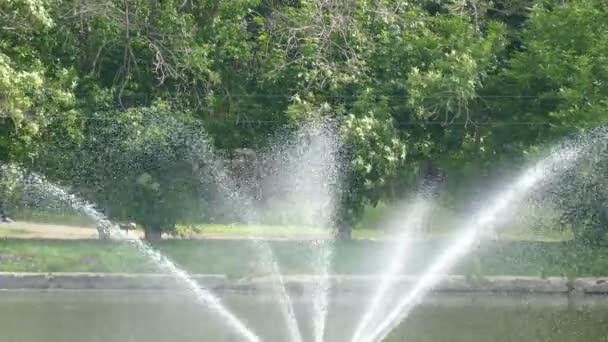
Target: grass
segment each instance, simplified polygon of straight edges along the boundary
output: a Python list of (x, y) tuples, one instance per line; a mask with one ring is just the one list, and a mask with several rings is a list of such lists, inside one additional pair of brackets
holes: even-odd
[(0, 237), (7, 236), (23, 235), (27, 235), (30, 231), (26, 229), (16, 228), (6, 228), (1, 230), (0, 231)]
[[(553, 229), (558, 223), (558, 217), (553, 209), (544, 207), (539, 209), (523, 205), (515, 211), (519, 214), (512, 217), (519, 221), (509, 220), (503, 223), (498, 236), (502, 239), (511, 240), (559, 241), (567, 241), (573, 238), (571, 230), (563, 230)], [(324, 237), (331, 233), (326, 229), (299, 227), (281, 225), (209, 224), (185, 224), (177, 226), (176, 233), (181, 236), (188, 236), (202, 234), (210, 236), (231, 238), (236, 237), (258, 236), (273, 238), (293, 238), (300, 239)], [(398, 204), (391, 204), (380, 203), (375, 207), (366, 207), (361, 219), (353, 231), (353, 239), (382, 239), (388, 234), (380, 228), (385, 226), (387, 218), (393, 213), (402, 211)], [(21, 221), (26, 221), (45, 224), (57, 224), (61, 225), (90, 227), (94, 225), (87, 217), (68, 211), (49, 211), (21, 208), (10, 212), (12, 218)], [(441, 238), (448, 238), (454, 235), (455, 229), (463, 224), (468, 217), (463, 217), (453, 210), (440, 206), (435, 206), (432, 210), (431, 218), (418, 237), (425, 240)]]
[(10, 211), (9, 216), (14, 220), (48, 224), (54, 224), (70, 226), (74, 226), (91, 227), (95, 225), (92, 220), (83, 215), (78, 215), (71, 212), (49, 211), (32, 210), (24, 209)]
[[(571, 242), (494, 241), (483, 244), (466, 257), (454, 268), (453, 273), (469, 275), (499, 275), (503, 274), (539, 276), (608, 276), (608, 247), (586, 248)], [(29, 272), (156, 272), (155, 267), (130, 246), (117, 242), (0, 239), (0, 271)], [(247, 276), (264, 274), (264, 270), (258, 267), (259, 261), (252, 242), (239, 240), (166, 240), (155, 246), (190, 272), (201, 273), (223, 273), (236, 276)], [(378, 273), (390, 259), (381, 256), (388, 248), (387, 243), (366, 240), (336, 243), (333, 266), (333, 272), (343, 274)], [(311, 260), (318, 247), (312, 240), (269, 241), (284, 273), (312, 273)], [(411, 249), (404, 273), (415, 274), (424, 270), (445, 249), (448, 239), (434, 239), (417, 242)]]
[[(484, 275), (581, 276), (608, 276), (608, 247), (584, 248), (570, 241), (572, 237), (571, 231), (550, 229), (552, 213), (545, 211), (539, 217), (541, 224), (531, 229), (529, 225), (511, 222), (500, 228), (499, 241), (485, 243), (468, 255), (453, 269), (453, 273), (478, 276)], [(266, 225), (262, 226), (202, 224), (178, 226), (178, 233), (183, 236), (191, 234), (202, 234), (225, 239), (193, 240), (166, 240), (155, 246), (189, 271), (199, 273), (224, 273), (237, 276), (264, 274), (264, 270), (259, 267), (258, 253), (250, 242), (230, 239), (251, 236), (286, 239), (269, 242), (278, 260), (283, 273), (314, 273), (310, 266), (317, 247), (312, 239), (329, 235), (328, 231), (322, 229)], [(149, 262), (126, 244), (95, 241), (71, 241), (0, 239), (0, 271), (51, 272), (154, 272), (159, 271)], [(390, 259), (389, 244), (381, 240), (387, 234), (381, 230), (358, 228), (353, 231), (354, 241), (336, 243), (332, 271), (343, 274), (376, 273), (383, 269)], [(423, 271), (446, 247), (462, 220), (447, 210), (439, 208), (428, 228), (418, 236), (405, 261), (406, 267), (403, 272), (411, 274)], [(364, 216), (365, 227), (380, 227), (388, 207), (380, 206), (369, 210)], [(56, 216), (50, 217), (27, 213), (29, 219), (41, 222), (56, 222), (66, 224), (65, 217)], [(12, 228), (0, 234), (15, 236), (25, 234), (25, 230)], [(76, 217), (67, 222), (77, 224), (82, 218)]]
[(154, 271), (153, 267), (130, 247), (123, 244), (111, 243), (99, 241), (76, 241), (15, 239), (0, 239), (0, 271), (11, 272), (60, 272), (64, 271), (77, 272), (143, 272)]
[[(186, 237), (190, 236), (201, 235), (212, 237), (224, 237), (228, 238), (249, 237), (287, 238), (296, 239), (317, 238), (330, 236), (333, 233), (326, 229), (313, 228), (291, 227), (267, 225), (229, 225), (207, 224), (201, 224), (197, 225), (179, 225), (176, 230), (177, 235)], [(496, 235), (502, 240), (525, 241), (543, 241), (550, 242), (565, 241), (572, 240), (573, 236), (570, 230), (535, 229), (535, 230), (526, 229), (513, 225), (501, 230), (500, 234)], [(376, 240), (386, 238), (388, 234), (383, 230), (358, 228), (353, 230), (352, 238), (356, 240), (363, 240), (367, 239)], [(455, 232), (448, 229), (435, 228), (431, 230), (420, 232), (415, 237), (422, 240), (429, 240), (453, 237)]]
[[(332, 232), (326, 229), (289, 226), (265, 225), (238, 225), (202, 224), (196, 225), (177, 225), (177, 234), (184, 236), (203, 234), (204, 235), (226, 237), (237, 237), (260, 236), (272, 238), (282, 238), (299, 239), (328, 237)], [(353, 231), (353, 239), (379, 239), (385, 235), (382, 231), (370, 229), (357, 229)]]

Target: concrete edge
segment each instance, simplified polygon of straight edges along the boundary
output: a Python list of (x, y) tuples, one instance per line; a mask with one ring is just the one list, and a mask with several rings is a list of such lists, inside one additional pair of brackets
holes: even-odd
[[(161, 274), (95, 273), (20, 273), (0, 272), (0, 289), (8, 290), (9, 289), (114, 289), (118, 290), (129, 289), (173, 289), (181, 287), (178, 279), (169, 275)], [(210, 289), (225, 287), (227, 282), (226, 275), (205, 274), (192, 276), (196, 281)]]
[[(15, 289), (114, 289), (118, 290), (139, 289), (178, 289), (184, 287), (174, 276), (163, 274), (92, 273), (0, 273), (0, 289), (6, 290)], [(470, 277), (455, 275), (443, 276), (433, 290), (437, 292), (491, 292), (575, 294), (608, 294), (608, 277), (584, 277), (571, 279), (563, 277), (548, 277), (504, 276)], [(191, 277), (206, 288), (217, 291), (263, 292), (272, 291), (272, 280), (268, 277), (233, 278), (220, 274), (195, 274)], [(333, 275), (329, 277), (334, 292), (358, 292), (378, 286), (379, 277), (370, 275)], [(290, 293), (302, 294), (317, 284), (323, 277), (311, 275), (283, 275), (284, 284)], [(413, 276), (399, 276), (392, 279), (397, 290), (405, 290), (416, 282), (419, 277)]]

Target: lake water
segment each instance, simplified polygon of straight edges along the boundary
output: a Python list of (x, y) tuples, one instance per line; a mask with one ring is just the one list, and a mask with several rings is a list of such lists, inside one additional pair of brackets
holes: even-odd
[[(157, 291), (58, 291), (0, 291), (0, 341), (5, 342), (186, 342), (225, 342), (240, 341), (239, 337), (232, 334), (219, 322), (186, 295)], [(602, 296), (594, 297), (483, 295), (460, 294), (452, 295), (432, 296), (419, 306), (405, 322), (388, 337), (387, 341), (441, 342), (536, 341), (566, 342), (579, 341), (608, 341), (608, 299)], [(223, 301), (247, 323), (266, 342), (284, 342), (288, 340), (274, 300), (260, 296), (231, 293), (223, 295)], [(364, 299), (345, 295), (334, 298), (327, 328), (326, 342), (348, 342), (365, 303)], [(296, 307), (304, 337), (309, 342), (310, 324), (307, 320), (309, 307), (304, 300), (296, 300)]]

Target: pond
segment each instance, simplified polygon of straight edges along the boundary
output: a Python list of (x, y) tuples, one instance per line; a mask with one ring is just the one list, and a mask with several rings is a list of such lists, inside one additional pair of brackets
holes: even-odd
[[(25, 291), (0, 291), (0, 334), (2, 341), (11, 342), (163, 342), (240, 341), (239, 337), (229, 332), (224, 326), (186, 295), (160, 291), (100, 291), (96, 290), (78, 291), (63, 290)], [(531, 296), (453, 294), (431, 296), (415, 309), (410, 316), (388, 337), (387, 341), (443, 342), (534, 341), (568, 342), (577, 341), (606, 341), (608, 334), (608, 299), (604, 297)], [(287, 342), (284, 326), (272, 299), (248, 294), (225, 293), (222, 299), (245, 323), (261, 336), (263, 341)], [(327, 327), (326, 342), (349, 342), (366, 301), (351, 295), (341, 295), (333, 298)], [(310, 341), (311, 322), (307, 322), (309, 306), (304, 300), (296, 300), (296, 309), (305, 341)]]

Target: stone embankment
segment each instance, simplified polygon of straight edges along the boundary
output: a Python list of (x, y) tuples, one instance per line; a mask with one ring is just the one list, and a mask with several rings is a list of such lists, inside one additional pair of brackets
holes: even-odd
[[(91, 289), (111, 289), (124, 290), (131, 289), (154, 290), (180, 289), (180, 282), (169, 275), (159, 274), (82, 273), (0, 273), (0, 289), (76, 289), (80, 290)], [(451, 275), (443, 278), (434, 289), (435, 292), (457, 293), (462, 292), (473, 292), (490, 293), (494, 292), (576, 294), (608, 294), (608, 278), (588, 278), (540, 277), (506, 276), (470, 277)], [(200, 274), (191, 276), (204, 287), (217, 291), (221, 290), (257, 293), (264, 293), (271, 290), (271, 280), (265, 277), (237, 278), (212, 274)], [(342, 293), (357, 293), (374, 288), (378, 282), (378, 277), (361, 275), (335, 275), (331, 277), (333, 290)], [(318, 277), (307, 275), (283, 276), (287, 289), (292, 293), (303, 293), (318, 281)], [(417, 280), (417, 276), (402, 276), (394, 279), (394, 286), (405, 291)]]

